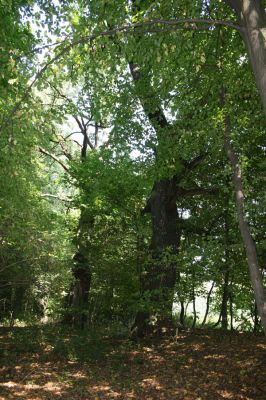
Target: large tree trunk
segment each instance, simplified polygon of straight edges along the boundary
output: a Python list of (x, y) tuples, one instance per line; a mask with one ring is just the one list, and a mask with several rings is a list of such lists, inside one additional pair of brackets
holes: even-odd
[(231, 164), (233, 171), (233, 182), (236, 198), (236, 205), (240, 232), (242, 237), (246, 252), (251, 282), (255, 295), (258, 312), (260, 316), (265, 335), (266, 335), (266, 297), (263, 285), (262, 275), (258, 263), (256, 247), (250, 232), (248, 224), (245, 218), (244, 201), (244, 193), (242, 181), (240, 162), (228, 137), (225, 137), (225, 143), (224, 145), (227, 156)]
[[(174, 290), (176, 279), (176, 263), (172, 256), (178, 253), (180, 235), (181, 233), (178, 228), (178, 215), (176, 203), (177, 193), (177, 176), (169, 179), (163, 179), (154, 183), (153, 189), (145, 210), (151, 214), (152, 222), (152, 235), (150, 247), (151, 255), (151, 260), (144, 273), (142, 284), (143, 299), (148, 302), (148, 309), (138, 312), (132, 328), (133, 335), (142, 336), (149, 332), (155, 328), (161, 330), (162, 326), (171, 324)], [(129, 64), (131, 74), (136, 87), (136, 91), (144, 111), (156, 133), (159, 147), (163, 136), (167, 136), (169, 129), (169, 125), (162, 109), (150, 81), (149, 72), (143, 75), (138, 64), (131, 62)], [(151, 109), (151, 100), (154, 106)], [(169, 253), (169, 258), (165, 253)]]
[(82, 208), (79, 221), (78, 232), (75, 240), (77, 248), (77, 250), (73, 258), (73, 263), (72, 272), (74, 280), (68, 296), (68, 310), (64, 318), (64, 322), (83, 329), (88, 319), (88, 312), (89, 294), (91, 282), (91, 270), (88, 255), (88, 239), (93, 222), (87, 213), (85, 208)]
[(150, 332), (154, 329), (159, 330), (164, 326), (170, 327), (172, 315), (172, 308), (176, 278), (176, 262), (174, 258), (178, 251), (180, 237), (180, 233), (178, 229), (178, 215), (175, 197), (175, 181), (166, 179), (155, 183), (149, 202), (149, 208), (152, 218), (152, 235), (150, 247), (151, 255), (151, 259), (143, 273), (141, 282), (143, 298), (147, 303), (146, 311), (138, 311), (132, 330), (136, 336), (142, 336)]
[(254, 307), (254, 313), (253, 322), (254, 320), (253, 332), (256, 333), (258, 331), (259, 327), (259, 321), (257, 307), (255, 302)]
[(266, 117), (266, 15), (264, 2), (259, 0), (225, 0), (226, 3), (233, 9), (237, 16), (240, 24), (242, 25), (242, 37), (244, 41), (252, 68), (263, 105), (265, 115)]

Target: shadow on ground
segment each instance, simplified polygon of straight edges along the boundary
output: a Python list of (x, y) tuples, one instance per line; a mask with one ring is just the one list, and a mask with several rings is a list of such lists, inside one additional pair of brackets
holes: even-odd
[(266, 342), (263, 336), (250, 334), (222, 333), (218, 331), (208, 331), (200, 330), (193, 333), (185, 333), (176, 338), (170, 337), (159, 340), (150, 339), (145, 341), (135, 342), (125, 339), (117, 339), (88, 334), (83, 332), (67, 331), (57, 326), (27, 328), (0, 329), (0, 400), (23, 399), (33, 400), (46, 399), (83, 400), (88, 399), (127, 399), (146, 400), (150, 399), (207, 400), (231, 399), (236, 400), (266, 400)]

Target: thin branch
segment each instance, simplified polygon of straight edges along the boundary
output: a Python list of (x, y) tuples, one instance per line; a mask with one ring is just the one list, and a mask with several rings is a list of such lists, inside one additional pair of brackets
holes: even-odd
[(40, 147), (39, 146), (39, 151), (43, 154), (48, 156), (58, 163), (59, 164), (60, 164), (65, 171), (69, 173), (69, 168), (55, 155), (44, 149)]
[(83, 118), (81, 116), (81, 120), (76, 116), (74, 116), (74, 118), (76, 121), (79, 127), (81, 132), (86, 140), (87, 143), (91, 149), (94, 149), (94, 147), (88, 136), (87, 131), (86, 125)]
[(73, 200), (71, 199), (63, 198), (59, 196), (48, 193), (45, 193), (41, 194), (41, 197), (48, 197), (52, 198), (65, 202), (70, 202)]
[(59, 96), (60, 97), (64, 99), (69, 103), (73, 105), (75, 105), (72, 100), (73, 99), (71, 99), (66, 95), (59, 90), (56, 86), (49, 81), (47, 80), (45, 80), (49, 85)]
[[(199, 18), (183, 18), (181, 19), (171, 20), (159, 19), (155, 19), (148, 21), (141, 22), (126, 26), (118, 28), (116, 28), (120, 30), (118, 31), (138, 28), (144, 26), (164, 25), (173, 26), (177, 26), (182, 24), (186, 25), (183, 27), (187, 29), (190, 27), (192, 30), (195, 29), (195, 24), (200, 24), (212, 26), (220, 25), (223, 26), (227, 26), (237, 30), (241, 30), (244, 28), (243, 27), (231, 21), (225, 20), (219, 20)], [(187, 26), (188, 23), (191, 26)]]
[(60, 146), (63, 154), (67, 159), (71, 161), (72, 159), (72, 157), (68, 150), (67, 150), (65, 146), (66, 140), (66, 138), (59, 134), (55, 133), (54, 134), (58, 140), (50, 139), (50, 142), (55, 143), (56, 146), (53, 147), (55, 148), (58, 144)]
[(82, 146), (77, 140), (73, 140), (73, 142), (75, 142), (78, 146), (78, 147), (82, 148)]
[(205, 160), (208, 154), (206, 153), (202, 153), (204, 154), (201, 154), (190, 161), (189, 162), (185, 161), (184, 160), (185, 168), (190, 171), (194, 169)]
[(82, 133), (79, 131), (75, 131), (73, 132), (72, 132), (63, 138), (65, 139), (65, 140), (72, 136), (72, 135)]
[(35, 261), (39, 259), (41, 257), (37, 257), (33, 258), (28, 258), (22, 259), (7, 265), (0, 269), (0, 273), (1, 273), (5, 270), (18, 264), (22, 264), (29, 261), (32, 262), (30, 261)]
[(98, 145), (98, 136), (99, 126), (96, 122), (95, 126), (94, 139), (94, 145), (96, 149)]
[(186, 196), (190, 196), (188, 197), (195, 196), (205, 196), (217, 194), (219, 191), (219, 189), (217, 188), (202, 188), (198, 187), (190, 188), (184, 188), (178, 187), (176, 192), (177, 196), (185, 197)]

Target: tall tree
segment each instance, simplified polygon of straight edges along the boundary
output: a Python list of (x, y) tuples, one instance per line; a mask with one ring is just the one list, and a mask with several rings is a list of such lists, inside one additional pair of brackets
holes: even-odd
[(224, 0), (226, 4), (228, 4), (234, 12), (241, 27), (240, 31), (246, 47), (247, 52), (261, 98), (265, 115), (266, 117), (266, 16), (265, 5), (262, 0)]

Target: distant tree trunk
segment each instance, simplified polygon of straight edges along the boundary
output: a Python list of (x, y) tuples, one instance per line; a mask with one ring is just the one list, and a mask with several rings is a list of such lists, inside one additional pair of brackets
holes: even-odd
[(9, 327), (12, 328), (14, 324), (15, 318), (14, 312), (15, 308), (16, 289), (12, 287), (11, 291), (10, 306), (10, 312), (9, 323)]
[(193, 296), (192, 300), (193, 308), (193, 316), (192, 329), (194, 329), (196, 325), (197, 317), (196, 309), (196, 305), (195, 292), (193, 287)]
[(219, 325), (221, 322), (222, 315), (221, 310), (217, 321), (213, 326), (215, 327), (219, 326)]
[(230, 330), (233, 331), (234, 329), (233, 323), (234, 321), (233, 306), (233, 302), (232, 285), (232, 280), (230, 286), (229, 299), (229, 303), (230, 319)]
[(179, 321), (182, 326), (185, 326), (185, 312), (184, 301), (181, 300), (180, 303), (180, 316)]
[(79, 223), (78, 231), (76, 239), (77, 250), (73, 258), (73, 263), (72, 272), (74, 280), (68, 298), (68, 308), (63, 321), (74, 326), (84, 328), (88, 318), (88, 312), (89, 294), (91, 282), (91, 272), (90, 263), (88, 257), (88, 238), (93, 222), (91, 218), (88, 215), (85, 208), (82, 208)]
[[(91, 283), (91, 279), (92, 275), (89, 257), (89, 240), (92, 229), (93, 229), (94, 219), (88, 212), (86, 207), (81, 206), (77, 234), (74, 242), (76, 246), (76, 252), (73, 258), (72, 274), (74, 279), (68, 298), (68, 306), (69, 310), (65, 313), (64, 321), (78, 327), (84, 328), (88, 320), (89, 304), (89, 294)], [(89, 136), (89, 128), (91, 121), (91, 117), (89, 116), (87, 121), (84, 117), (72, 116), (76, 121), (81, 133), (83, 136), (83, 143), (81, 147), (80, 159), (83, 164), (86, 160), (88, 147), (91, 151), (97, 149), (99, 129), (97, 122), (95, 122), (94, 129), (95, 128), (93, 141)]]
[(206, 303), (206, 309), (204, 317), (201, 325), (204, 326), (206, 322), (208, 316), (210, 303), (211, 296), (215, 283), (214, 281), (213, 281), (210, 289), (207, 296)]
[[(260, 316), (265, 335), (266, 335), (266, 297), (263, 285), (262, 275), (259, 267), (256, 248), (255, 244), (251, 235), (249, 227), (245, 217), (244, 204), (244, 193), (242, 181), (241, 169), (240, 162), (228, 137), (226, 135), (224, 145), (227, 156), (231, 164), (233, 171), (233, 183), (236, 196), (236, 204), (239, 226), (240, 231), (246, 251), (251, 281), (255, 296), (258, 312)], [(226, 119), (227, 127), (227, 131), (230, 131), (230, 120)]]
[(185, 318), (186, 320), (187, 315), (188, 305), (189, 307), (190, 301), (188, 301), (185, 306), (184, 320)]
[(222, 329), (227, 330), (228, 328), (228, 311), (227, 309), (229, 297), (229, 271), (228, 266), (226, 266), (226, 270), (224, 276), (223, 290), (223, 294), (221, 308), (221, 323)]
[(229, 202), (227, 197), (226, 202), (226, 207), (224, 215), (224, 224), (225, 232), (224, 241), (225, 257), (224, 274), (223, 293), (221, 309), (221, 323), (222, 329), (227, 330), (228, 328), (228, 305), (230, 294), (229, 284), (230, 272), (229, 264), (230, 262), (230, 253), (229, 248), (230, 244), (229, 231), (229, 216), (228, 214)]
[(224, 0), (235, 12), (242, 27), (241, 33), (244, 41), (255, 78), (256, 82), (261, 98), (265, 115), (266, 117), (266, 15), (264, 2), (260, 0)]

